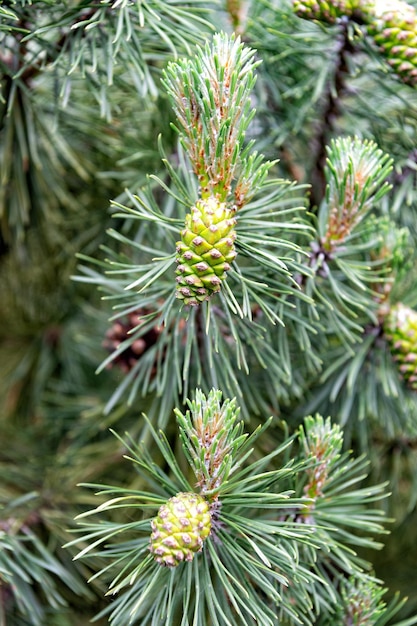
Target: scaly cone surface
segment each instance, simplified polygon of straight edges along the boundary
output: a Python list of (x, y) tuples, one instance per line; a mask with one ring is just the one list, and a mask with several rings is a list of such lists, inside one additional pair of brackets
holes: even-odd
[(155, 556), (156, 561), (162, 565), (176, 567), (181, 561), (191, 561), (196, 553), (202, 550), (203, 542), (211, 532), (211, 519), (208, 502), (201, 496), (194, 493), (180, 492), (160, 507), (157, 517), (152, 522), (152, 530), (150, 550)]
[(413, 86), (417, 85), (417, 14), (415, 8), (402, 0), (378, 0), (364, 15), (368, 32), (373, 38), (390, 65), (399, 78), (404, 82)]
[(233, 209), (228, 209), (225, 203), (218, 202), (215, 198), (211, 197), (206, 200), (199, 200), (186, 217), (185, 229), (181, 233), (181, 240), (177, 244), (177, 297), (184, 300), (185, 304), (196, 305), (220, 290), (221, 281), (225, 279), (225, 274), (236, 255), (234, 244), (236, 237), (234, 226), (236, 222)]

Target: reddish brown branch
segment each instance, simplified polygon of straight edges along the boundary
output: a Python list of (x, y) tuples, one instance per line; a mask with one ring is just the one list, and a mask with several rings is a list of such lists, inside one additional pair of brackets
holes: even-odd
[(355, 50), (349, 38), (348, 20), (341, 20), (340, 27), (334, 50), (335, 61), (334, 66), (334, 79), (328, 86), (324, 98), (324, 106), (311, 143), (311, 153), (313, 157), (313, 168), (310, 177), (311, 186), (310, 202), (311, 206), (319, 206), (325, 194), (326, 183), (324, 172), (327, 155), (326, 149), (333, 132), (336, 119), (341, 115), (342, 109), (341, 101), (347, 90), (346, 79), (349, 74), (348, 58)]

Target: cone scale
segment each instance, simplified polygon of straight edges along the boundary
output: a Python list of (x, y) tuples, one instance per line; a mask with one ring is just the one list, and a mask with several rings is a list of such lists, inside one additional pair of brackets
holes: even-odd
[(195, 306), (208, 299), (220, 290), (221, 283), (226, 277), (226, 272), (230, 269), (230, 265), (236, 256), (234, 244), (236, 238), (234, 210), (227, 207), (226, 203), (220, 202), (214, 197), (198, 200), (186, 217), (184, 229), (181, 233), (181, 241), (177, 242), (177, 297), (183, 300), (185, 304)]

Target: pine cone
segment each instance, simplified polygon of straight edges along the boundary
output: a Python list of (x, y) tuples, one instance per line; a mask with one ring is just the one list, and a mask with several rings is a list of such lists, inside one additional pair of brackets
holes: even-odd
[(236, 221), (233, 209), (227, 208), (226, 204), (211, 196), (206, 200), (198, 200), (186, 217), (185, 228), (181, 233), (181, 241), (177, 243), (177, 297), (184, 300), (185, 304), (197, 305), (219, 291), (221, 283), (226, 277), (225, 273), (236, 256), (234, 245), (236, 235), (234, 228)]
[(413, 6), (401, 0), (377, 0), (364, 16), (368, 32), (373, 38), (386, 58), (389, 64), (402, 81), (413, 86), (417, 84), (417, 13)]
[[(161, 328), (157, 324), (140, 337), (133, 341), (131, 345), (113, 359), (109, 366), (117, 365), (126, 373), (131, 370), (143, 354), (156, 343), (161, 332)], [(111, 353), (115, 351), (123, 341), (129, 339), (131, 331), (143, 322), (143, 317), (149, 314), (152, 311), (142, 308), (128, 314), (127, 316), (116, 320), (106, 333), (106, 337), (103, 343), (103, 347)]]
[(157, 517), (151, 522), (152, 528), (150, 551), (155, 555), (156, 561), (162, 565), (175, 567), (182, 561), (190, 561), (194, 558), (194, 554), (202, 550), (203, 542), (211, 532), (211, 517), (207, 501), (201, 496), (194, 493), (180, 492), (160, 507)]
[(358, 2), (354, 0), (293, 0), (294, 11), (301, 17), (308, 19), (313, 19), (331, 23), (335, 23), (340, 18), (346, 16), (350, 17), (357, 6)]
[(405, 381), (412, 389), (417, 390), (417, 311), (399, 303), (392, 307), (386, 319), (384, 327), (385, 335), (390, 345), (391, 352), (399, 367), (400, 372)]

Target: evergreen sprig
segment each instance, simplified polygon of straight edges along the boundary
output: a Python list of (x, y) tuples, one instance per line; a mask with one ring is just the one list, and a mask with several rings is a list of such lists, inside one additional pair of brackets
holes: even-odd
[[(202, 386), (205, 392), (222, 384), (224, 392), (237, 397), (246, 412), (246, 404), (239, 388), (242, 371), (246, 376), (252, 367), (263, 368), (276, 383), (289, 381), (289, 371), (281, 367), (280, 360), (273, 347), (259, 349), (270, 326), (283, 323), (299, 299), (310, 305), (310, 297), (300, 288), (298, 278), (310, 271), (302, 261), (307, 254), (302, 244), (312, 231), (305, 218), (303, 187), (282, 179), (264, 178), (269, 166), (264, 168), (259, 154), (241, 148), (242, 133), (236, 129), (225, 142), (219, 157), (223, 158), (229, 146), (242, 168), (236, 182), (246, 187), (246, 205), (241, 201), (239, 211), (227, 201), (228, 194), (213, 186), (207, 193), (220, 195), (205, 197), (198, 179), (190, 168), (189, 158), (180, 147), (177, 167), (162, 153), (171, 184), (154, 176), (150, 177), (148, 186), (135, 195), (128, 192), (129, 206), (116, 202), (112, 205), (119, 211), (114, 215), (138, 226), (135, 235), (126, 234), (113, 230), (109, 233), (120, 243), (121, 253), (104, 247), (109, 259), (94, 262), (105, 271), (103, 276), (87, 267), (81, 268), (85, 276), (77, 279), (97, 284), (115, 301), (116, 319), (137, 310), (147, 322), (133, 328), (105, 364), (120, 355), (154, 326), (158, 326), (158, 340), (133, 367), (110, 402), (111, 407), (130, 386), (130, 403), (141, 389), (143, 395), (154, 389), (168, 403), (174, 393), (174, 403), (181, 392), (184, 398), (193, 386)], [(196, 54), (208, 64), (208, 54), (219, 55), (223, 63), (227, 48), (227, 66), (235, 54), (240, 64), (233, 71), (231, 81), (237, 89), (240, 66), (247, 58), (243, 45), (221, 33), (212, 44)], [(181, 80), (191, 80), (189, 73), (181, 73), (181, 64), (171, 64), (170, 73), (180, 70)], [(207, 97), (207, 107), (221, 92), (220, 81), (217, 85), (218, 92)], [(175, 293), (191, 308), (178, 306), (175, 301)], [(223, 120), (228, 128), (229, 113), (226, 107)], [(246, 128), (244, 118), (238, 116), (235, 121)], [(177, 290), (173, 277), (176, 260)], [(231, 262), (237, 252), (239, 262)], [(277, 402), (275, 392), (269, 402)], [(185, 64), (192, 68), (196, 60)], [(221, 73), (221, 65), (217, 63), (217, 71)]]
[(181, 231), (181, 240), (177, 244), (177, 296), (187, 304), (196, 306), (220, 291), (221, 285), (236, 256), (235, 243), (236, 211), (246, 204), (263, 182), (272, 163), (264, 162), (262, 157), (256, 153), (250, 154), (251, 143), (244, 148), (244, 136), (255, 112), (251, 105), (250, 97), (255, 83), (253, 55), (254, 51), (241, 43), (239, 39), (219, 32), (204, 49), (198, 48), (195, 58), (169, 64), (165, 74), (165, 86), (174, 108), (178, 121), (178, 132), (199, 183), (199, 194), (185, 220), (185, 229)]
[[(153, 463), (148, 444), (135, 444), (132, 439), (121, 440), (148, 490), (90, 484), (106, 499), (98, 507), (79, 516), (81, 538), (70, 543), (84, 545), (77, 558), (93, 556), (104, 564), (94, 576), (109, 579), (109, 595), (121, 594), (99, 615), (109, 615), (110, 623), (173, 624), (204, 623), (209, 618), (212, 624), (245, 625), (257, 623), (270, 626), (279, 623), (312, 625), (324, 606), (334, 600), (336, 592), (329, 579), (353, 574), (362, 579), (363, 563), (349, 546), (374, 546), (373, 540), (356, 532), (379, 533), (382, 514), (366, 506), (384, 497), (384, 486), (354, 489), (364, 476), (364, 459), (351, 460), (340, 452), (342, 442), (340, 429), (319, 417), (307, 419), (300, 433), (301, 455), (293, 455), (294, 436), (267, 453), (251, 461), (255, 444), (270, 425), (270, 419), (248, 436), (238, 421), (239, 410), (234, 400), (221, 402), (221, 392), (213, 389), (207, 397), (198, 389), (187, 413), (176, 410), (183, 452), (188, 463), (188, 470), (174, 453), (165, 436), (148, 425), (154, 443), (162, 456), (165, 469)], [(312, 499), (308, 486), (319, 470), (323, 481)], [(202, 534), (197, 550), (193, 549), (195, 533), (201, 533), (207, 523), (206, 510), (210, 512), (209, 533)], [(113, 522), (111, 513), (119, 509), (129, 512), (129, 521)], [(98, 522), (84, 521), (93, 514), (101, 516)], [(322, 458), (315, 457), (319, 448), (324, 452)], [(153, 519), (149, 514), (157, 508), (159, 512)]]
[[(412, 389), (412, 384), (407, 384), (408, 375), (413, 377), (414, 368), (412, 320), (414, 315), (413, 308), (405, 307), (403, 330), (398, 330), (397, 343), (393, 338), (395, 311), (404, 305), (395, 303), (401, 295), (406, 297), (406, 285), (401, 286), (408, 269), (412, 266), (412, 253), (409, 247), (410, 235), (407, 229), (399, 228), (388, 218), (369, 216), (367, 220), (370, 239), (374, 241), (369, 258), (378, 270), (375, 283), (370, 285), (373, 294), (369, 304), (376, 317), (368, 322), (365, 316), (359, 317), (363, 331), (354, 351), (346, 350), (345, 346), (336, 342), (329, 346), (328, 361), (321, 371), (318, 389), (321, 403), (315, 404), (308, 392), (308, 399), (302, 410), (306, 412), (317, 410), (320, 405), (322, 411), (330, 413), (344, 428), (347, 441), (353, 432), (360, 433), (360, 447), (370, 450), (373, 429), (379, 433), (384, 432), (390, 438), (395, 438), (402, 432), (409, 433), (410, 438), (414, 436), (414, 415), (416, 408), (416, 396)], [(401, 356), (401, 336), (407, 348)]]
[[(92, 555), (111, 561), (95, 576), (106, 576), (115, 570), (109, 590), (111, 594), (122, 593), (102, 614), (110, 614), (110, 622), (175, 624), (202, 623), (209, 617), (215, 623), (242, 624), (257, 623), (272, 626), (275, 619), (273, 606), (279, 604), (283, 613), (296, 620), (297, 611), (293, 606), (294, 602), (301, 607), (309, 604), (300, 585), (292, 584), (290, 593), (284, 596), (279, 589), (290, 581), (309, 580), (308, 570), (297, 562), (298, 542), (308, 542), (308, 526), (280, 519), (280, 512), (300, 509), (305, 499), (294, 498), (289, 490), (282, 491), (278, 486), (302, 470), (303, 464), (291, 461), (272, 471), (267, 469), (269, 463), (283, 453), (290, 444), (291, 439), (262, 458), (246, 463), (256, 441), (268, 426), (269, 421), (248, 437), (243, 435), (240, 427), (232, 426), (238, 416), (235, 403), (227, 401), (219, 407), (220, 393), (213, 390), (206, 399), (200, 392), (191, 408), (194, 420), (179, 414), (186, 455), (189, 459), (189, 445), (200, 422), (216, 430), (219, 408), (231, 430), (210, 449), (212, 462), (220, 454), (225, 464), (207, 463), (208, 470), (229, 467), (229, 471), (219, 471), (217, 488), (205, 491), (205, 497), (210, 504), (212, 531), (205, 540), (201, 554), (197, 554), (191, 563), (181, 563), (173, 568), (162, 567), (149, 551), (151, 523), (148, 513), (177, 494), (193, 493), (193, 488), (162, 432), (158, 433), (148, 424), (153, 439), (166, 464), (167, 472), (153, 463), (147, 447), (128, 441), (123, 441), (135, 466), (154, 491), (126, 491), (122, 488), (100, 486), (101, 494), (111, 498), (97, 508), (82, 515), (82, 519), (94, 514), (105, 515), (113, 510), (128, 507), (132, 513), (141, 511), (140, 518), (126, 523), (117, 523), (104, 519), (97, 523), (81, 522), (85, 547), (78, 557)], [(245, 570), (245, 579), (238, 575), (238, 567)], [(171, 517), (163, 516), (167, 522), (173, 521)], [(229, 447), (232, 462), (228, 464)]]
[[(342, 452), (343, 438), (341, 427), (337, 424), (332, 424), (329, 418), (325, 420), (318, 413), (314, 418), (310, 416), (305, 418), (298, 434), (301, 447), (300, 456), (311, 462), (311, 468), (306, 471), (302, 488), (304, 494), (312, 500), (311, 504), (306, 506), (301, 514), (311, 523), (317, 524), (317, 533), (332, 536), (329, 550), (338, 566), (349, 571), (356, 559), (352, 553), (347, 557), (348, 552), (347, 545), (377, 547), (373, 539), (358, 535), (356, 531), (378, 533), (384, 532), (382, 524), (383, 511), (369, 509), (359, 518), (354, 517), (356, 502), (371, 504), (387, 497), (385, 490), (387, 485), (381, 484), (374, 487), (361, 487), (360, 484), (366, 474), (366, 467), (370, 464), (365, 457), (352, 458), (349, 452)], [(347, 474), (349, 478), (348, 484), (344, 481)], [(353, 515), (346, 515), (351, 508)]]
[[(371, 604), (375, 611), (372, 615), (365, 611), (372, 625), (378, 623), (377, 618), (381, 617), (381, 625), (392, 618), (400, 609), (403, 603), (396, 600), (388, 605), (379, 602), (381, 597), (386, 591), (374, 577), (369, 565), (357, 553), (364, 548), (381, 548), (383, 544), (375, 542), (373, 536), (386, 532), (383, 527), (384, 514), (375, 504), (387, 498), (386, 488), (388, 483), (371, 486), (363, 486), (364, 479), (367, 475), (370, 465), (365, 457), (353, 458), (349, 452), (343, 452), (343, 435), (340, 426), (318, 414), (305, 418), (298, 431), (299, 457), (311, 461), (297, 487), (296, 494), (306, 494), (311, 500), (297, 517), (300, 523), (308, 522), (316, 528), (314, 537), (322, 547), (317, 552), (312, 568), (317, 576), (310, 588), (310, 595), (317, 620), (314, 624), (344, 624), (349, 615), (356, 616), (361, 624), (360, 601)], [(346, 595), (346, 588), (352, 588), (351, 596)], [(359, 514), (358, 503), (365, 508)], [(352, 589), (356, 586), (357, 594)]]
[(358, 340), (366, 323), (377, 323), (377, 290), (381, 290), (382, 283), (391, 281), (389, 267), (391, 256), (387, 253), (380, 259), (374, 255), (375, 248), (385, 246), (381, 241), (382, 233), (376, 232), (368, 215), (390, 188), (387, 178), (392, 168), (392, 159), (378, 148), (375, 143), (353, 137), (335, 139), (329, 146), (327, 166), (325, 173), (327, 181), (326, 197), (319, 208), (317, 223), (317, 239), (313, 242), (310, 260), (315, 276), (313, 280), (307, 279), (306, 290), (321, 302), (320, 313), (322, 319), (331, 318), (331, 329), (336, 328), (338, 336), (342, 339), (346, 347)]

